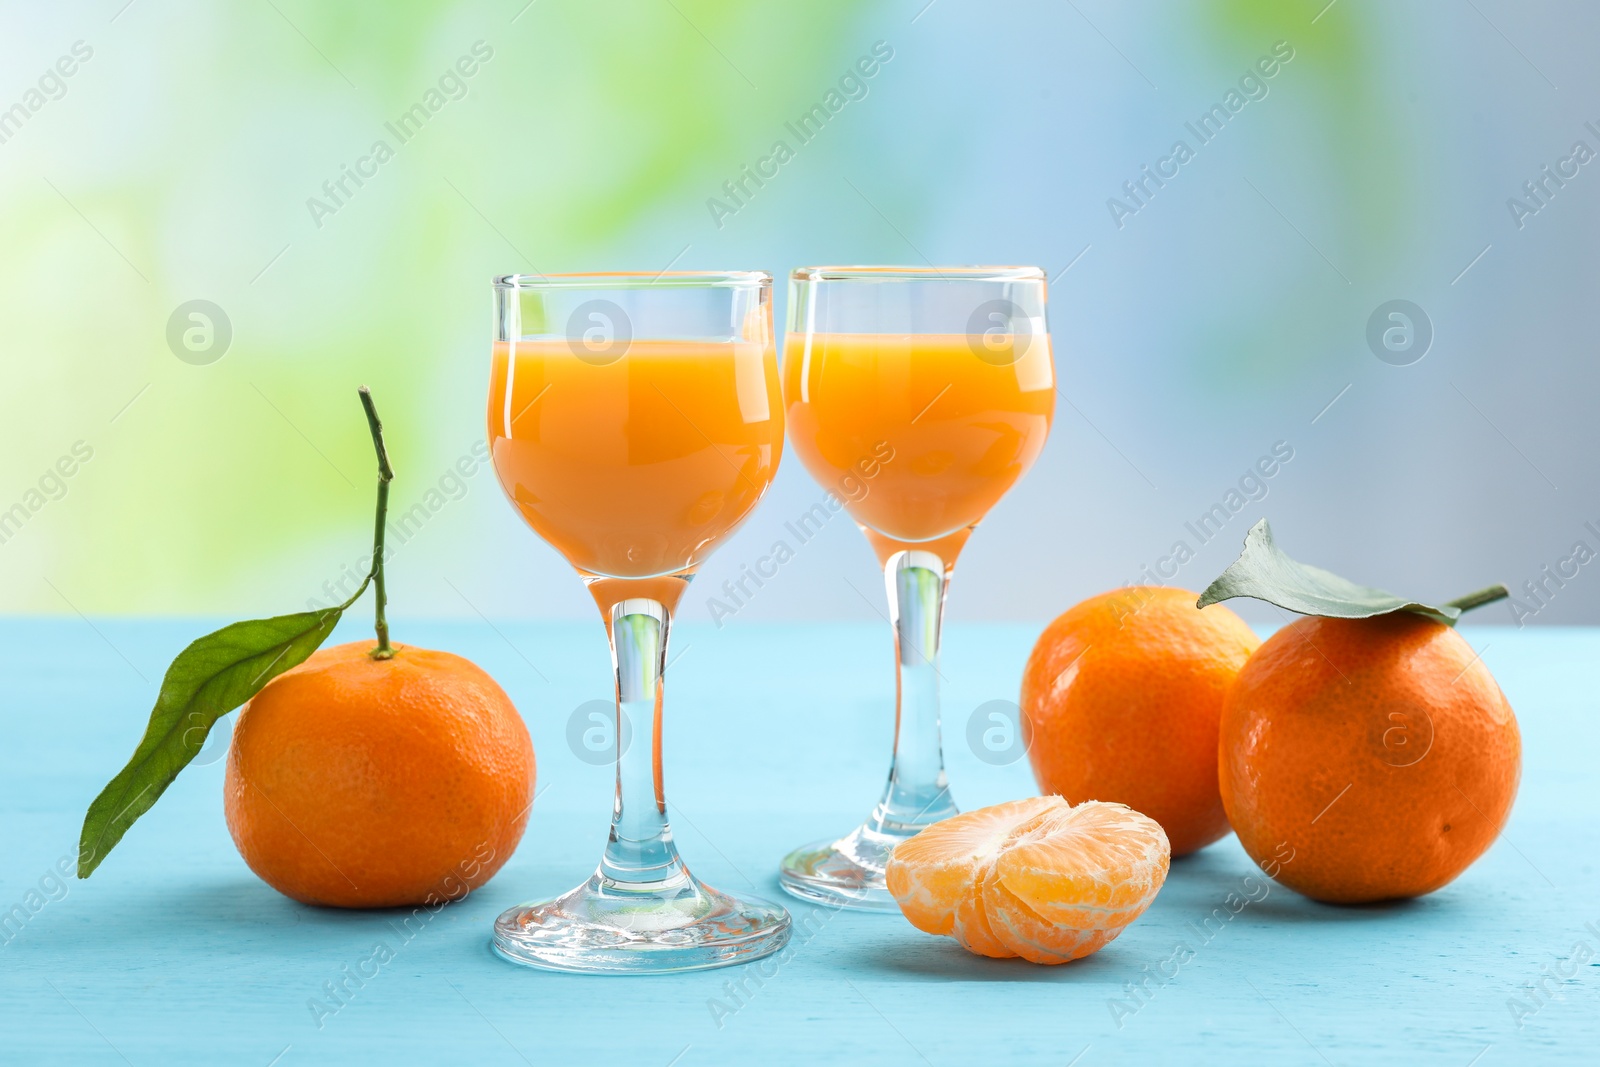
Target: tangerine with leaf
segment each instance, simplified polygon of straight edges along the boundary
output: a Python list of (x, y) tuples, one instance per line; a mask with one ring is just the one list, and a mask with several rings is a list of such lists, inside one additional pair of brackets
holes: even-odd
[[(79, 877), (86, 877), (201, 749), (215, 720), (241, 705), (226, 768), (224, 806), (230, 833), (248, 866), (273, 888), (303, 903), (354, 908), (428, 904), (457, 899), (489, 880), (514, 851), (526, 826), (536, 776), (535, 756), (526, 727), (505, 692), (479, 667), (454, 654), (391, 643), (386, 615), (384, 530), (392, 471), (370, 391), (359, 392), (378, 458), (379, 477), (372, 566), (351, 599), (330, 608), (232, 624), (193, 642), (169, 666), (143, 739), (131, 760), (90, 805), (80, 842)], [(375, 640), (318, 648), (370, 583), (375, 588)]]
[(1245, 664), (1222, 707), (1217, 763), (1222, 803), (1244, 849), (1278, 881), (1318, 901), (1353, 904), (1424, 895), (1450, 883), (1488, 849), (1507, 821), (1520, 779), (1521, 749), (1517, 719), (1490, 671), (1454, 626), (1464, 611), (1507, 596), (1499, 585), (1439, 606), (1406, 600), (1297, 562), (1278, 549), (1264, 520), (1249, 531), (1241, 557), (1200, 596), (1201, 606), (1238, 596), (1255, 597), (1305, 615), (1271, 635)]

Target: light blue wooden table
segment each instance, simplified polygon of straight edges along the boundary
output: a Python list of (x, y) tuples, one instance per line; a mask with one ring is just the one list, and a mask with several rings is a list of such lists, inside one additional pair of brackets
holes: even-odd
[[(166, 661), (209, 622), (0, 621), (0, 908), (23, 907), (0, 940), (0, 1060), (9, 1063), (411, 1063), (702, 1065), (716, 1063), (1098, 1064), (1163, 1062), (1445, 1065), (1594, 1062), (1600, 1045), (1600, 959), (1571, 964), (1576, 945), (1600, 951), (1600, 630), (1466, 630), (1517, 708), (1526, 746), (1522, 790), (1504, 838), (1458, 882), (1421, 901), (1358, 909), (1322, 907), (1275, 886), (1201, 944), (1192, 927), (1242, 888), (1253, 867), (1231, 838), (1177, 864), (1149, 913), (1096, 957), (1057, 969), (976, 958), (893, 917), (817, 913), (791, 959), (768, 978), (741, 968), (647, 978), (569, 977), (508, 966), (487, 950), (491, 918), (518, 900), (561, 892), (590, 873), (602, 842), (611, 786), (609, 768), (579, 761), (566, 746), (566, 720), (578, 704), (606, 696), (608, 665), (598, 625), (396, 626), (398, 639), (465, 653), (501, 680), (528, 721), (539, 757), (539, 796), (522, 848), (488, 886), (405, 935), (397, 915), (308, 909), (278, 895), (249, 873), (228, 839), (221, 810), (222, 761), (191, 767), (88, 882), (54, 879), (57, 862), (70, 862), (85, 805), (133, 749)], [(885, 770), (892, 685), (886, 633), (860, 626), (685, 628), (676, 634), (667, 728), (669, 797), (686, 858), (711, 883), (779, 898), (774, 865), (789, 847), (850, 825), (872, 805)], [(972, 808), (1032, 791), (1026, 762), (991, 768), (966, 748), (966, 718), (984, 701), (1013, 698), (1035, 626), (952, 626), (946, 640), (946, 746), (957, 800)], [(395, 958), (334, 1006), (326, 993), (382, 942)], [(1139, 1001), (1128, 994), (1183, 939), (1198, 955)], [(1514, 1018), (1512, 997), (1533, 1009)]]

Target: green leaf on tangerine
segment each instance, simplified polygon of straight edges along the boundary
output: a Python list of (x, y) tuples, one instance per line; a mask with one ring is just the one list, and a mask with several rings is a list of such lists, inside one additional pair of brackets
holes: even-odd
[(1198, 597), (1198, 608), (1236, 597), (1252, 597), (1300, 614), (1342, 618), (1367, 618), (1406, 610), (1453, 627), (1463, 611), (1508, 595), (1503, 586), (1495, 586), (1439, 606), (1408, 600), (1379, 589), (1358, 585), (1328, 571), (1294, 560), (1275, 545), (1268, 522), (1264, 518), (1248, 531), (1240, 556)]
[(80, 839), (78, 877), (87, 878), (137, 819), (152, 806), (181, 770), (200, 752), (215, 721), (243, 704), (275, 677), (302, 662), (323, 643), (355, 596), (340, 606), (264, 619), (236, 622), (195, 640), (177, 656), (166, 672), (144, 736), (128, 763), (106, 786), (88, 808)]

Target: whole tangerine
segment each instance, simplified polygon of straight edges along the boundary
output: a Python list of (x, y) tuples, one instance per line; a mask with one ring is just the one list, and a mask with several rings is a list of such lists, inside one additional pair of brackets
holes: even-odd
[(354, 908), (394, 907), (457, 899), (488, 881), (513, 853), (526, 826), (537, 769), (529, 732), (503, 689), (475, 664), (451, 653), (397, 645), (391, 659), (372, 658), (370, 641), (325, 648), (266, 684), (239, 713), (225, 770), (225, 815), (231, 835), (249, 867), (276, 890), (307, 904)]
[(1399, 612), (1367, 619), (1303, 617), (1275, 632), (1245, 665), (1223, 708), (1218, 756), (1222, 800), (1243, 848), (1278, 881), (1314, 899), (1336, 903), (1362, 903), (1427, 894), (1451, 882), (1488, 848), (1508, 819), (1521, 774), (1520, 736), (1514, 712), (1484, 663), (1455, 629), (1420, 615)]
[(1029, 756), (1040, 792), (1060, 795), (1073, 805), (1093, 800), (1126, 805), (1158, 822), (1168, 836), (1173, 857), (1191, 853), (1225, 836), (1229, 828), (1218, 787), (1216, 757), (1219, 718), (1225, 694), (1260, 640), (1234, 612), (1219, 605), (1198, 610), (1195, 595), (1179, 588), (1127, 587), (1086, 599), (1052, 622), (1039, 638), (1025, 667), (1020, 703), (1030, 735)]

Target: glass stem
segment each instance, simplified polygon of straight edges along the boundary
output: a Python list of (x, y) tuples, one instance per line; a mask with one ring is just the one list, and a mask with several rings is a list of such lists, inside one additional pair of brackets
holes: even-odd
[(895, 749), (885, 793), (868, 823), (868, 828), (900, 838), (958, 813), (951, 798), (942, 756), (938, 658), (947, 576), (945, 562), (933, 552), (900, 550), (889, 556), (884, 566), (896, 655), (897, 681)]
[(633, 598), (615, 602), (607, 619), (616, 676), (617, 714), (617, 782), (613, 816), (607, 844), (598, 872), (601, 878), (619, 888), (654, 892), (688, 880), (689, 875), (675, 848), (667, 815), (661, 768), (662, 678), (665, 666), (669, 631), (669, 610), (655, 599)]

